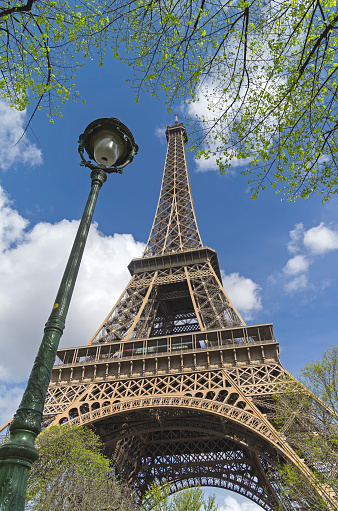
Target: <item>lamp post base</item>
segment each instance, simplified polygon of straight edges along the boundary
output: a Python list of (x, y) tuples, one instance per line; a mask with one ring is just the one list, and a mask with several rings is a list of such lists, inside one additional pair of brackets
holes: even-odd
[(37, 460), (38, 454), (34, 446), (34, 442), (36, 434), (28, 430), (21, 429), (13, 432), (9, 441), (2, 446), (2, 451), (4, 459), (0, 460), (0, 511), (15, 511), (24, 509), (27, 483), (28, 476), (32, 463)]

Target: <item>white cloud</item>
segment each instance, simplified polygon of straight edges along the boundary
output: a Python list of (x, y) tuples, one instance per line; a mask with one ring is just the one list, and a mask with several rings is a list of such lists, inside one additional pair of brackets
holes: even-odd
[[(207, 83), (202, 87), (198, 88), (197, 94), (194, 100), (189, 102), (184, 108), (190, 117), (209, 120), (213, 115), (210, 106), (212, 102), (212, 97), (210, 99), (211, 85)], [(202, 157), (198, 159), (195, 159), (196, 165), (196, 170), (199, 172), (203, 172), (217, 170), (218, 166), (216, 162), (217, 156), (210, 154), (209, 158)]]
[(284, 285), (284, 289), (287, 293), (291, 293), (302, 290), (306, 288), (308, 284), (308, 279), (306, 274), (301, 275), (295, 278)]
[(167, 128), (163, 125), (160, 126), (155, 129), (155, 134), (159, 139), (162, 145), (167, 143), (166, 138), (166, 133), (165, 135), (166, 129)]
[[(211, 154), (207, 157), (202, 155), (199, 159), (195, 158), (196, 167), (196, 171), (199, 172), (217, 171), (219, 168), (217, 161), (218, 157), (217, 153)], [(234, 168), (239, 167), (247, 166), (250, 162), (252, 158), (247, 158), (239, 159), (234, 156), (227, 162), (232, 166), (226, 170), (226, 173), (233, 175), (235, 174)]]
[(328, 155), (323, 155), (319, 157), (318, 162), (319, 163), (325, 163), (331, 161), (331, 157)]
[(287, 275), (296, 275), (296, 274), (308, 271), (309, 265), (310, 264), (307, 258), (303, 255), (298, 255), (288, 260), (286, 265), (283, 270)]
[[(1, 248), (0, 255), (0, 361), (0, 380), (9, 383), (23, 382), (27, 377), (42, 337), (44, 324), (48, 318), (76, 232), (79, 222), (63, 220), (55, 224), (39, 222), (30, 230), (24, 230), (28, 223), (11, 206), (3, 192), (0, 218), (5, 214), (6, 222), (5, 228), (0, 229)], [(130, 234), (117, 234), (106, 236), (99, 232), (97, 224), (91, 226), (88, 240), (69, 312), (62, 344), (70, 346), (86, 344), (114, 304), (130, 278), (126, 263), (135, 257), (140, 257), (144, 247), (144, 243), (136, 242)]]
[(338, 232), (326, 227), (324, 222), (322, 222), (316, 227), (314, 227), (306, 231), (304, 235), (304, 243), (305, 247), (309, 249), (313, 254), (324, 254), (329, 251), (338, 249)]
[[(203, 156), (199, 159), (195, 158), (196, 166), (196, 171), (199, 172), (215, 171), (219, 169), (217, 162), (218, 155), (214, 154), (209, 154), (211, 155), (207, 157)], [(250, 162), (251, 158), (245, 158), (240, 160), (235, 157), (233, 157), (230, 162), (232, 166), (227, 170), (227, 174), (233, 174), (232, 169), (241, 166), (241, 167), (246, 165)]]
[(195, 158), (196, 166), (196, 171), (199, 172), (215, 171), (218, 170), (217, 157), (215, 154), (210, 154), (210, 157), (206, 158), (205, 156), (201, 156), (199, 159)]
[(20, 403), (24, 390), (24, 386), (8, 386), (4, 384), (0, 384), (0, 427), (5, 424), (8, 420), (12, 418)]
[(234, 305), (247, 319), (251, 319), (255, 313), (262, 309), (262, 306), (260, 294), (261, 287), (250, 279), (239, 275), (239, 273), (234, 273), (227, 275), (221, 270), (222, 279), (225, 291), (229, 296)]
[(293, 253), (300, 251), (300, 246), (299, 246), (303, 238), (304, 234), (304, 227), (302, 222), (296, 224), (294, 229), (290, 231), (290, 236), (291, 240), (289, 242), (287, 247), (290, 252)]
[(20, 214), (11, 207), (11, 202), (8, 197), (4, 190), (0, 186), (0, 209), (1, 213), (0, 218), (0, 250), (1, 252), (9, 248), (12, 243), (16, 243), (22, 239), (24, 232), (25, 227), (28, 225), (28, 221), (19, 215)]
[[(269, 277), (270, 283), (274, 284), (281, 282), (286, 293), (292, 293), (304, 290), (312, 285), (309, 281), (309, 267), (315, 263), (316, 256), (323, 255), (330, 251), (338, 249), (338, 231), (328, 227), (322, 222), (317, 226), (310, 228), (306, 230), (302, 222), (299, 222), (290, 232), (290, 240), (287, 246), (288, 251), (296, 255), (288, 260), (282, 271)], [(330, 285), (330, 281), (326, 279), (321, 283), (316, 283), (316, 288), (323, 290)]]
[(42, 162), (42, 152), (35, 144), (31, 143), (26, 135), (21, 139), (25, 127), (26, 117), (26, 111), (19, 111), (13, 108), (9, 107), (5, 100), (0, 99), (0, 137), (1, 141), (0, 148), (0, 168), (6, 170), (11, 166), (17, 164), (32, 165), (40, 165)]
[(254, 503), (249, 501), (239, 502), (233, 497), (231, 496), (227, 496), (224, 500), (225, 506), (222, 506), (217, 509), (220, 511), (261, 511), (262, 509), (260, 506)]
[[(186, 106), (182, 107), (184, 112), (186, 112), (191, 117), (205, 120), (207, 124), (213, 125), (216, 118), (218, 118), (221, 114), (220, 108), (226, 109), (226, 105), (222, 103), (222, 107), (218, 106), (219, 97), (213, 93), (220, 84), (205, 81), (202, 86), (198, 87), (196, 91), (194, 100), (187, 102)], [(218, 152), (217, 145), (219, 138), (215, 130), (211, 130), (207, 137), (210, 145), (210, 155), (206, 159), (203, 155), (200, 159), (195, 159), (196, 165), (196, 169), (198, 172), (217, 171), (219, 167), (216, 160), (222, 153)], [(229, 162), (232, 168), (247, 165), (251, 160), (251, 158), (239, 159), (234, 156)], [(226, 130), (225, 126), (221, 126), (221, 121), (218, 121), (218, 130), (222, 131)], [(231, 168), (226, 171), (231, 174)]]

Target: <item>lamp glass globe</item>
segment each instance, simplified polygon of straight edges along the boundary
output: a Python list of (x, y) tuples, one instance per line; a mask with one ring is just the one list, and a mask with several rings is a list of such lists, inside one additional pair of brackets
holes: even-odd
[(94, 154), (94, 158), (97, 163), (103, 165), (107, 167), (113, 166), (118, 159), (123, 153), (124, 149), (124, 145), (121, 137), (112, 131), (108, 130), (103, 130), (93, 137), (92, 145)]

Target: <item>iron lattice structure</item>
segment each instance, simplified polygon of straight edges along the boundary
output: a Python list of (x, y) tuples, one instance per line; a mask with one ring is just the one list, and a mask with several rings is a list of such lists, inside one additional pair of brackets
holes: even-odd
[[(59, 363), (54, 366), (44, 411), (45, 425), (68, 423), (92, 425), (100, 435), (119, 474), (135, 486), (141, 495), (155, 479), (169, 479), (173, 491), (198, 484), (225, 488), (244, 495), (268, 511), (280, 506), (285, 510), (303, 509), (302, 503), (290, 502), (280, 490), (279, 463), (289, 460), (300, 467), (304, 475), (311, 481), (312, 473), (273, 426), (273, 394), (287, 373), (280, 363), (278, 344), (274, 337), (272, 324), (246, 325), (223, 289), (216, 251), (202, 245), (196, 221), (184, 148), (187, 138), (185, 127), (177, 122), (166, 130), (168, 147), (161, 190), (154, 222), (143, 256), (129, 263), (131, 280), (107, 318), (87, 345), (58, 351)], [(332, 509), (327, 491), (328, 509)]]

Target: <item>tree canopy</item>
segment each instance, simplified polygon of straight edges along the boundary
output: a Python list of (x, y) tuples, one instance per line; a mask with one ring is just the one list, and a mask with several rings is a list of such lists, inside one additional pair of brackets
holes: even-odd
[(120, 509), (127, 511), (134, 511), (138, 509), (134, 492), (125, 484), (116, 480), (109, 461), (102, 453), (102, 445), (99, 437), (94, 432), (87, 428), (72, 425), (54, 426), (42, 432), (37, 439), (37, 447), (40, 457), (33, 465), (29, 475), (27, 494), (27, 508), (36, 511), (93, 511), (116, 511)]
[[(11, 106), (21, 110), (32, 102), (35, 108), (46, 106), (51, 117), (59, 103), (70, 97), (75, 72), (79, 65), (75, 60), (77, 54), (81, 51), (86, 55), (89, 50), (89, 41), (88, 36), (93, 32), (97, 31), (100, 24), (96, 9), (90, 12), (89, 2), (84, 14), (78, 4), (70, 5), (67, 1), (39, 0), (32, 0), (20, 1), (2, 1), (0, 9), (0, 67), (1, 71), (0, 86), (0, 95), (6, 98)], [(99, 39), (95, 39), (94, 45), (99, 44)]]
[[(162, 87), (168, 96), (168, 107), (172, 106), (176, 98), (183, 97), (189, 104), (188, 113), (200, 112), (200, 120), (192, 123), (196, 134), (194, 147), (200, 157), (215, 157), (221, 172), (225, 172), (235, 157), (246, 165), (245, 174), (251, 174), (252, 193), (255, 198), (269, 181), (273, 187), (281, 188), (290, 200), (297, 196), (306, 198), (314, 192), (321, 193), (324, 201), (338, 191), (337, 158), (337, 46), (336, 28), (338, 19), (337, 2), (329, 0), (262, 0), (242, 1), (203, 0), (199, 2), (162, 0), (158, 2), (140, 1), (138, 11), (130, 11), (133, 22), (127, 25), (129, 47), (140, 74), (134, 82), (137, 93), (146, 88), (156, 95)], [(142, 19), (143, 31), (137, 30)]]
[(315, 484), (306, 480), (295, 466), (285, 465), (281, 468), (282, 480), (281, 491), (287, 495), (292, 500), (303, 503), (305, 509), (327, 510), (327, 503), (322, 500), (316, 491), (316, 487), (325, 488), (327, 494), (332, 493), (332, 498), (335, 504), (334, 509), (338, 509), (338, 417), (337, 412), (338, 408), (338, 347), (332, 347), (329, 351), (324, 353), (322, 358), (316, 362), (307, 364), (301, 373), (303, 382), (313, 393), (308, 392), (302, 384), (296, 384), (292, 378), (283, 387), (283, 392), (276, 394), (276, 410), (277, 426), (290, 445), (296, 450), (300, 457), (305, 459), (308, 465), (313, 471)]
[(26, 504), (26, 510), (43, 511), (115, 511), (121, 510), (126, 511), (216, 511), (215, 496), (211, 494), (206, 500), (204, 493), (200, 487), (195, 487), (170, 495), (170, 484), (155, 482), (148, 490), (140, 504), (135, 493), (125, 482), (116, 480), (109, 460), (102, 452), (102, 443), (98, 435), (88, 428), (65, 424), (51, 427), (43, 431), (37, 438), (37, 447), (39, 454), (39, 458), (33, 465), (29, 475)]
[[(96, 52), (101, 65), (107, 45), (111, 50), (110, 55), (128, 62), (135, 72), (133, 84), (137, 98), (142, 90), (149, 90), (155, 96), (167, 95), (168, 110), (180, 99), (186, 101), (194, 136), (193, 148), (199, 157), (214, 158), (223, 173), (235, 159), (245, 164), (255, 198), (268, 182), (290, 200), (298, 196), (306, 198), (313, 193), (322, 194), (323, 201), (338, 192), (337, 139), (337, 35), (338, 10), (336, 0), (201, 0), (197, 2), (190, 0), (82, 0), (33, 0), (5, 1), (0, 8), (0, 26), (2, 39), (0, 92), (17, 108), (23, 108), (34, 100), (35, 107), (47, 106), (51, 116), (55, 105), (71, 96), (75, 70)], [(195, 112), (200, 112), (200, 118), (194, 121)]]
[(168, 481), (163, 483), (155, 481), (148, 489), (143, 498), (141, 504), (141, 511), (217, 511), (217, 507), (215, 504), (215, 495), (210, 495), (206, 500), (203, 490), (198, 486), (185, 489), (170, 496), (170, 485)]

